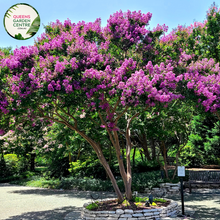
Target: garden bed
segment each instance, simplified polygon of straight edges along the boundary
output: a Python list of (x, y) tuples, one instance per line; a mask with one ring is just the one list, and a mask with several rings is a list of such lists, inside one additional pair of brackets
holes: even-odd
[[(98, 201), (94, 204), (93, 202), (84, 204), (81, 217), (86, 220), (99, 220), (107, 218), (108, 219), (117, 220), (122, 218), (125, 219), (138, 219), (158, 219), (162, 217), (167, 217), (178, 213), (178, 203), (172, 200), (169, 200), (165, 202), (156, 202), (155, 201), (156, 205), (148, 207), (145, 206), (145, 202), (133, 202), (129, 201), (129, 204), (124, 203), (120, 204), (118, 204), (116, 199), (108, 199), (104, 201)], [(92, 208), (92, 210), (87, 210), (88, 207)]]

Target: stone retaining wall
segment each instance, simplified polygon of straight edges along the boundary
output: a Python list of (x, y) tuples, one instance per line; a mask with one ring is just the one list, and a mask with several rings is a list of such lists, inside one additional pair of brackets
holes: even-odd
[(118, 209), (115, 211), (91, 211), (85, 208), (87, 206), (93, 202), (84, 204), (81, 216), (84, 220), (147, 220), (154, 219), (158, 220), (163, 217), (166, 217), (174, 215), (178, 212), (178, 206), (177, 202), (171, 200), (171, 201), (170, 205), (166, 207), (162, 207), (158, 209), (152, 209), (138, 210), (134, 211), (130, 209), (124, 209), (126, 210)]
[(149, 189), (147, 188), (146, 187), (145, 192), (148, 193), (159, 196), (160, 197), (164, 196), (162, 195), (165, 194), (163, 195), (175, 194), (179, 194), (180, 190), (180, 183), (175, 184), (167, 183), (162, 183), (161, 185), (160, 183), (160, 188), (155, 188)]

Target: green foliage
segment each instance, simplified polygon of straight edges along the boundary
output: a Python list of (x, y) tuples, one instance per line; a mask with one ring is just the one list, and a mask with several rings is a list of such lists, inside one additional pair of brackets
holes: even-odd
[(159, 202), (163, 203), (167, 202), (167, 200), (159, 198), (154, 198), (153, 201), (155, 202)]
[(138, 208), (138, 206), (142, 206), (142, 203), (140, 202), (136, 202), (135, 204)]
[(32, 178), (35, 174), (34, 172), (26, 171), (20, 174), (15, 174), (11, 176), (5, 176), (7, 177), (1, 176), (0, 179), (0, 183), (4, 183), (9, 182), (21, 185), (24, 185), (21, 183), (28, 181), (26, 180)]
[(135, 197), (134, 196), (133, 201), (138, 203), (139, 202), (146, 202), (147, 198), (145, 197), (146, 198), (139, 197)]
[(160, 166), (156, 160), (151, 160), (153, 161), (139, 161), (136, 163), (134, 169), (133, 167), (133, 172), (136, 173), (140, 173), (150, 171), (155, 171), (160, 169)]
[(46, 156), (37, 156), (35, 159), (36, 166), (46, 166), (48, 162), (48, 160), (44, 157)]
[(13, 51), (11, 46), (9, 47), (0, 47), (0, 51), (2, 51), (6, 57), (10, 55), (11, 54), (13, 54)]
[(191, 123), (192, 131), (190, 135), (189, 136), (189, 140), (187, 144), (184, 148), (182, 152), (182, 157), (180, 158), (180, 162), (185, 165), (188, 166), (198, 166), (212, 164), (218, 164), (218, 159), (220, 156), (219, 150), (220, 144), (220, 124), (213, 115), (207, 114), (205, 115), (200, 115), (194, 116), (194, 117)]
[(98, 179), (86, 178), (88, 177), (82, 178), (76, 178), (71, 177), (67, 178), (62, 178), (60, 181), (60, 183), (59, 188), (66, 189), (76, 189), (85, 191), (89, 190), (90, 191), (113, 191), (113, 189), (112, 185), (110, 181), (106, 181)]
[[(77, 162), (72, 162), (71, 167), (69, 170), (74, 177), (82, 178), (83, 177), (87, 177), (103, 179), (103, 180), (106, 179), (106, 173), (103, 167), (100, 163), (98, 159), (94, 159), (94, 157), (90, 157), (85, 161), (77, 160)], [(116, 171), (115, 167), (111, 167), (113, 171), (113, 173), (116, 173)]]
[(126, 199), (121, 203), (126, 207), (130, 206), (130, 204), (128, 200)]
[(0, 165), (2, 169), (0, 169), (0, 176), (3, 177), (7, 177), (15, 175), (25, 171), (27, 166), (27, 161), (23, 158), (18, 158), (16, 154), (7, 154), (5, 155), (4, 156), (4, 160), (1, 160)]
[(58, 178), (65, 177), (69, 175), (69, 170), (68, 172), (69, 166), (69, 161), (68, 157), (60, 157), (60, 155), (56, 155), (56, 157), (51, 158), (50, 164), (49, 165), (47, 169), (47, 175), (51, 177)]
[[(37, 173), (30, 172), (26, 172), (20, 175), (14, 175), (9, 178), (2, 180), (4, 182), (10, 182), (16, 184), (27, 186), (40, 187), (44, 188), (65, 189), (74, 189), (86, 191), (107, 191), (112, 192), (114, 190), (110, 181), (109, 180), (105, 180), (90, 178), (86, 177), (82, 178), (67, 177), (63, 178), (51, 178), (47, 176), (42, 177), (35, 174)], [(160, 171), (155, 171), (153, 172), (144, 173), (138, 174), (134, 174), (133, 181), (132, 190), (140, 192), (144, 192), (145, 188), (152, 188), (158, 186), (163, 181), (160, 177)], [(124, 191), (123, 179), (115, 177), (120, 190)], [(137, 198), (136, 202), (140, 201)]]
[(3, 178), (7, 177), (9, 174), (7, 171), (6, 164), (4, 160), (4, 159), (1, 158), (0, 161), (0, 177)]
[(35, 35), (39, 28), (40, 24), (40, 17), (38, 17), (40, 16), (36, 17), (32, 23), (30, 28), (29, 29), (26, 34), (30, 34), (31, 36)]
[(145, 188), (150, 188), (150, 189), (154, 187), (159, 186), (159, 184), (163, 182), (163, 179), (161, 179), (161, 175), (160, 171), (151, 171), (153, 172), (141, 173), (137, 174), (133, 174), (133, 180), (132, 189), (133, 191), (144, 192)]
[(85, 207), (87, 208), (85, 209), (92, 210), (99, 207), (98, 206), (97, 204), (98, 202), (94, 203), (92, 203)]
[(19, 34), (15, 35), (15, 39), (22, 40), (26, 39), (20, 34), (22, 33), (17, 33)]

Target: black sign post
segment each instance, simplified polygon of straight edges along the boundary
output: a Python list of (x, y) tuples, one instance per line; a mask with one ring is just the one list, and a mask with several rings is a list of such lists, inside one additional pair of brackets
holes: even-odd
[(178, 176), (180, 177), (181, 185), (181, 195), (182, 209), (182, 215), (184, 215), (184, 202), (183, 187), (183, 178), (185, 175), (185, 167), (183, 166), (178, 166)]

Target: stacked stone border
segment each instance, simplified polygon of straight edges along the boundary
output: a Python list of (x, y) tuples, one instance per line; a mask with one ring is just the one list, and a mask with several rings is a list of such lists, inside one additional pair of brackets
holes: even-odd
[[(156, 208), (152, 209), (138, 210), (134, 211), (130, 209), (124, 209), (126, 210), (118, 209), (115, 211), (91, 211), (85, 208), (87, 206), (93, 202), (83, 204), (83, 207), (81, 215), (82, 219), (87, 220), (150, 220), (150, 219), (154, 220), (158, 220), (161, 218), (172, 216), (178, 213), (178, 205), (176, 201), (170, 200), (172, 202), (166, 207)], [(112, 200), (112, 198), (110, 199), (104, 199), (107, 200)], [(102, 200), (97, 200), (100, 201)]]

